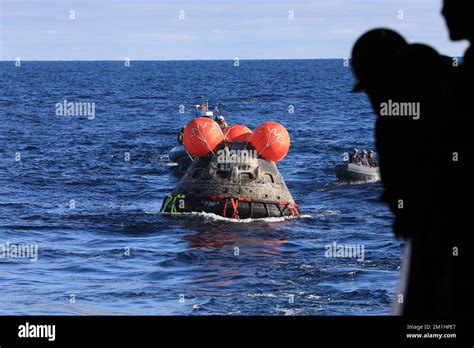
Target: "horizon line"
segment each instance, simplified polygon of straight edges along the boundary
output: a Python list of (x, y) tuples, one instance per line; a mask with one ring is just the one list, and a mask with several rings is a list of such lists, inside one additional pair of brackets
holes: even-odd
[[(21, 62), (87, 62), (123, 62), (127, 60), (123, 59), (21, 59), (19, 56)], [(352, 59), (349, 57), (333, 57), (329, 58), (244, 58), (238, 58), (239, 61), (266, 60), (321, 60)], [(222, 59), (216, 59), (130, 59), (130, 62), (151, 61), (164, 61), (168, 62), (181, 61), (235, 61), (235, 58), (228, 58)], [(17, 59), (0, 59), (0, 62), (15, 62)]]

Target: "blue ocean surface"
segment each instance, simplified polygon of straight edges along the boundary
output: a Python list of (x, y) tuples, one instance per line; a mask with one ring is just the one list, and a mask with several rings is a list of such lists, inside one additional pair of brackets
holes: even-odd
[[(388, 314), (400, 266), (402, 242), (394, 238), (391, 228), (392, 214), (379, 200), (382, 188), (380, 183), (341, 183), (335, 178), (334, 167), (353, 146), (374, 148), (374, 117), (366, 95), (350, 93), (354, 80), (350, 69), (340, 60), (242, 60), (237, 67), (233, 61), (132, 61), (128, 68), (123, 62), (22, 62), (19, 68), (12, 62), (1, 62), (0, 100), (0, 244), (38, 245), (38, 260), (0, 257), (0, 315), (106, 315), (110, 314), (167, 315), (369, 315)], [(175, 146), (178, 129), (193, 117), (193, 107), (200, 95), (223, 104), (228, 123), (242, 123), (252, 129), (269, 119), (287, 126), (292, 142), (288, 156), (277, 164), (290, 191), (303, 212), (302, 217), (284, 220), (232, 221), (207, 214), (170, 215), (160, 213), (161, 202), (179, 181), (179, 174), (166, 155)], [(95, 117), (56, 115), (56, 102), (95, 102)], [(325, 248), (333, 243), (363, 245), (365, 259), (327, 257)]]

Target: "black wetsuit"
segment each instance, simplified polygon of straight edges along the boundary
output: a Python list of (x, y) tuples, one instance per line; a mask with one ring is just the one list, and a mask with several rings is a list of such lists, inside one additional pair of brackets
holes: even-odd
[(361, 162), (360, 156), (357, 154), (352, 154), (350, 157), (349, 162), (352, 163), (356, 164), (360, 164)]
[(182, 145), (183, 143), (184, 132), (184, 128), (185, 127), (181, 128), (178, 134), (177, 139), (179, 144)]
[(377, 162), (376, 162), (374, 157), (369, 157), (368, 160), (367, 160), (370, 167), (377, 167)]

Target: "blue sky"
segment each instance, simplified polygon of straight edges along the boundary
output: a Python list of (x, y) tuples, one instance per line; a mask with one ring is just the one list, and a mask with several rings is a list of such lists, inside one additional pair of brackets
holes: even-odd
[[(1, 0), (1, 43), (0, 60), (13, 60), (18, 57), (24, 60), (122, 60), (128, 56), (131, 60), (220, 59), (278, 59), (301, 58), (333, 58), (348, 57), (354, 41), (364, 32), (375, 27), (388, 27), (397, 30), (411, 42), (423, 42), (450, 56), (462, 56), (467, 46), (466, 42), (450, 43), (444, 21), (440, 14), (441, 0), (265, 0), (258, 1), (242, 0), (33, 0)], [(76, 19), (69, 19), (71, 9), (75, 12)], [(184, 19), (179, 19), (180, 11), (184, 11)], [(399, 11), (403, 11), (403, 19), (399, 19)], [(294, 19), (289, 19), (290, 11), (294, 14)]]

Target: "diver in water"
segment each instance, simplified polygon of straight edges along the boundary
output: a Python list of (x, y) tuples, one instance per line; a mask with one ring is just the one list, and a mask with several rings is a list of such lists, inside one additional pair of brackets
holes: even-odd
[(360, 157), (358, 153), (358, 149), (354, 147), (353, 152), (349, 159), (349, 162), (355, 164), (360, 164), (361, 162), (361, 161)]
[(226, 122), (224, 117), (222, 115), (217, 117), (217, 122), (222, 130), (225, 130), (228, 126), (227, 122)]
[(375, 154), (373, 150), (370, 150), (368, 154), (368, 156), (367, 161), (369, 166), (372, 167), (372, 168), (377, 167), (377, 163), (375, 159)]

